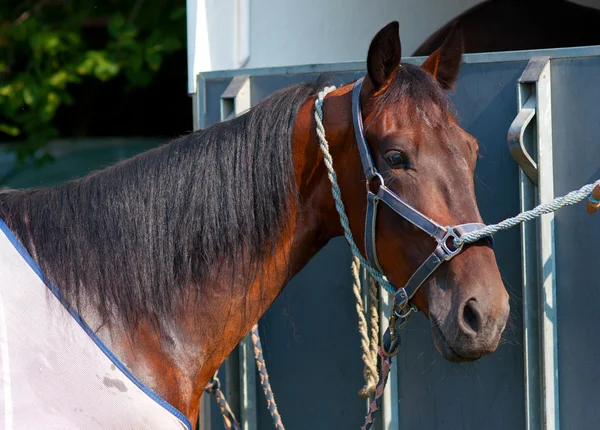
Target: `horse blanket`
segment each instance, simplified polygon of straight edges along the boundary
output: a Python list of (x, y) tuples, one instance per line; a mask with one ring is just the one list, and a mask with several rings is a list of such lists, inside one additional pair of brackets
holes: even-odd
[(93, 332), (73, 309), (68, 309), (61, 303), (59, 291), (53, 285), (47, 286), (42, 271), (2, 220), (0, 220), (0, 429), (88, 430), (103, 429), (133, 430), (144, 429), (164, 429), (191, 430), (191, 425), (184, 415), (135, 378)]

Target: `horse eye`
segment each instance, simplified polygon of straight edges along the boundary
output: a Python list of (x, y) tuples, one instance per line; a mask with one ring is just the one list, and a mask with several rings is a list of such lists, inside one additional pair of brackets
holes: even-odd
[(405, 169), (409, 168), (409, 164), (408, 159), (405, 154), (399, 151), (390, 151), (385, 155), (385, 160), (390, 167), (394, 169)]

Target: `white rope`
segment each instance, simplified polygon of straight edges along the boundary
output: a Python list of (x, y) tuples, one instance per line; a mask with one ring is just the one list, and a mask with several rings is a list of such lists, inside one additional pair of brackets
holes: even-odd
[(367, 323), (367, 313), (362, 298), (361, 285), (359, 271), (361, 263), (366, 268), (373, 279), (377, 281), (389, 292), (393, 294), (395, 290), (383, 275), (369, 264), (362, 256), (355, 243), (350, 230), (349, 223), (341, 197), (341, 192), (337, 183), (337, 176), (333, 168), (333, 161), (329, 149), (322, 120), (323, 116), (322, 108), (323, 100), (327, 94), (333, 91), (335, 86), (325, 88), (319, 93), (315, 102), (315, 112), (316, 130), (328, 173), (328, 177), (332, 185), (332, 192), (346, 239), (349, 244), (353, 254), (352, 266), (353, 282), (353, 290), (356, 300), (356, 309), (358, 317), (358, 326), (361, 339), (362, 357), (364, 364), (364, 370), (365, 386), (359, 391), (360, 395), (367, 398), (371, 396), (374, 391), (379, 377), (377, 368), (378, 356), (377, 352), (379, 339), (379, 326), (377, 284), (369, 291), (371, 334), (370, 339)]
[(543, 215), (556, 211), (564, 207), (574, 205), (587, 198), (592, 192), (596, 185), (600, 185), (600, 179), (594, 183), (588, 184), (578, 190), (573, 191), (562, 197), (555, 198), (553, 201), (539, 205), (531, 210), (523, 212), (514, 217), (509, 218), (497, 224), (488, 225), (483, 228), (464, 235), (461, 238), (454, 241), (454, 245), (458, 247), (463, 244), (476, 242), (481, 239), (502, 230), (506, 230), (526, 221), (532, 220)]
[(348, 220), (343, 203), (341, 199), (341, 192), (337, 180), (337, 176), (333, 168), (333, 161), (329, 150), (329, 146), (325, 135), (325, 131), (322, 120), (323, 116), (322, 108), (324, 97), (331, 92), (335, 90), (335, 86), (330, 86), (323, 89), (318, 95), (315, 101), (315, 110), (316, 132), (318, 136), (320, 147), (324, 156), (324, 161), (332, 187), (332, 192), (335, 202), (336, 209), (339, 215), (342, 226), (344, 230), (344, 235), (350, 247), (353, 254), (368, 271), (373, 278), (387, 291), (391, 294), (395, 294), (396, 290), (383, 274), (371, 266), (361, 254), (356, 245), (353, 239)]

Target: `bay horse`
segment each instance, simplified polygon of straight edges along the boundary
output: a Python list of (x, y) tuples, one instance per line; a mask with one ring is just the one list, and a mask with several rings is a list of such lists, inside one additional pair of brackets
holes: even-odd
[[(195, 425), (202, 391), (222, 362), (280, 294), (285, 286), (331, 239), (343, 234), (315, 129), (314, 103), (321, 84), (303, 84), (281, 89), (239, 117), (203, 129), (79, 179), (49, 188), (14, 190), (0, 193), (0, 218), (68, 303), (138, 381), (174, 407)], [(442, 45), (419, 67), (402, 63), (398, 22), (383, 27), (372, 40), (367, 55), (367, 71), (359, 94), (364, 131), (375, 165), (391, 190), (423, 214), (443, 225), (482, 222), (475, 197), (473, 176), (478, 154), (478, 142), (455, 121), (448, 93), (455, 86), (463, 54), (463, 35), (456, 25)], [(496, 350), (509, 313), (509, 302), (489, 240), (467, 246), (451, 261), (443, 263), (413, 296), (413, 303), (431, 322), (434, 342), (444, 358), (457, 362), (472, 361)], [(357, 238), (365, 235), (366, 196), (365, 179), (354, 133), (351, 97), (352, 83), (330, 92), (323, 103), (323, 123), (352, 234)], [(392, 285), (403, 285), (435, 247), (430, 237), (383, 205), (379, 206), (375, 236), (380, 266)], [(360, 253), (366, 250), (359, 240)]]

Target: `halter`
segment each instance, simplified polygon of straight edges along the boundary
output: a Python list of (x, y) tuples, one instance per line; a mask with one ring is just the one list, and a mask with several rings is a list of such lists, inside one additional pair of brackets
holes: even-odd
[[(366, 179), (367, 199), (367, 210), (365, 226), (365, 246), (367, 260), (373, 267), (383, 273), (377, 257), (376, 244), (376, 225), (378, 202), (382, 202), (403, 218), (436, 240), (437, 246), (432, 253), (413, 274), (404, 287), (398, 289), (395, 293), (389, 327), (384, 336), (384, 355), (395, 355), (400, 347), (399, 339), (396, 335), (396, 331), (406, 324), (411, 313), (418, 310), (411, 300), (421, 286), (437, 269), (445, 261), (449, 261), (462, 251), (464, 244), (455, 247), (454, 243), (463, 235), (483, 228), (486, 224), (476, 223), (470, 223), (453, 226), (442, 226), (412, 207), (386, 186), (383, 178), (376, 168), (364, 135), (360, 96), (363, 77), (354, 84), (352, 92), (352, 110), (355, 135)], [(372, 192), (372, 186), (375, 181), (378, 185), (376, 192)]]

